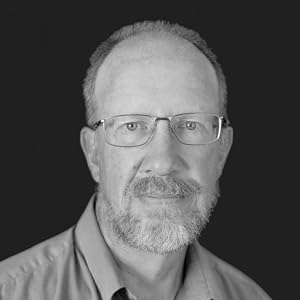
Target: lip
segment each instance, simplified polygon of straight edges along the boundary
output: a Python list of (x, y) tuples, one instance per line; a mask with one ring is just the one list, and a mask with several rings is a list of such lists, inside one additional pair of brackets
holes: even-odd
[(143, 195), (139, 195), (138, 197), (154, 198), (161, 199), (179, 199), (183, 198), (183, 197), (176, 195), (178, 196), (170, 195), (166, 195), (160, 194), (162, 195), (153, 194), (147, 195), (149, 194), (145, 194)]
[(184, 197), (165, 196), (163, 195), (159, 196), (155, 195), (157, 196), (150, 195), (152, 196), (146, 195), (142, 195), (144, 196), (139, 196), (139, 200), (140, 198), (142, 202), (152, 205), (176, 205), (182, 202), (183, 198)]

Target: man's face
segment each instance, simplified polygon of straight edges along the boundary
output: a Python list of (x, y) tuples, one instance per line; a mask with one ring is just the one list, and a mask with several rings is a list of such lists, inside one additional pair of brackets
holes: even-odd
[[(153, 137), (147, 144), (136, 147), (116, 147), (105, 142), (103, 129), (99, 128), (96, 133), (96, 163), (99, 170), (99, 200), (97, 204), (97, 214), (103, 226), (108, 226), (117, 237), (129, 246), (162, 254), (177, 250), (197, 237), (208, 218), (210, 210), (215, 203), (217, 182), (224, 160), (220, 154), (221, 141), (206, 145), (186, 145), (179, 142), (170, 129), (168, 121), (162, 120), (157, 123)], [(219, 114), (220, 108), (217, 79), (212, 67), (206, 58), (193, 46), (184, 41), (171, 38), (164, 39), (147, 37), (143, 39), (133, 38), (122, 43), (107, 59), (100, 69), (96, 83), (96, 91), (98, 119), (124, 114), (145, 114), (164, 117), (182, 113), (203, 112)]]

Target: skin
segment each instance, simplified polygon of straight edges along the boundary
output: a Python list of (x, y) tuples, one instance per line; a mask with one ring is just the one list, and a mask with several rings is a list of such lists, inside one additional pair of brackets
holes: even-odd
[[(220, 114), (220, 104), (217, 78), (213, 68), (204, 55), (190, 43), (171, 36), (148, 33), (127, 39), (119, 44), (106, 59), (98, 72), (96, 84), (97, 117), (101, 119), (114, 115), (136, 113), (158, 116), (170, 116), (176, 114), (201, 111)], [(114, 147), (105, 142), (103, 130), (93, 131), (86, 127), (81, 130), (81, 144), (94, 180), (101, 183), (104, 197), (116, 208), (121, 207), (124, 188), (132, 179), (151, 175), (162, 176), (173, 176), (184, 180), (192, 179), (204, 186), (214, 186), (219, 178), (232, 143), (232, 128), (226, 128), (217, 142), (207, 145), (188, 146), (180, 143), (169, 129), (167, 121), (159, 121), (155, 134), (150, 142), (143, 146), (130, 148)], [(128, 247), (117, 240), (112, 231), (98, 220), (106, 241), (118, 263), (127, 286), (140, 299), (173, 299), (181, 285), (184, 260), (186, 252), (186, 247), (174, 253), (163, 255), (144, 252)], [(132, 209), (145, 218), (150, 210), (161, 205), (174, 205), (183, 211), (189, 209), (189, 204), (182, 201), (166, 204), (162, 198), (161, 201), (134, 202)]]

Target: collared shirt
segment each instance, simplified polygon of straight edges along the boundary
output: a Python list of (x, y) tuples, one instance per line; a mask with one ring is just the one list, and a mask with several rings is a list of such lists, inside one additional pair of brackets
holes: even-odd
[[(119, 269), (101, 233), (95, 214), (95, 205), (96, 197), (93, 197), (89, 203), (78, 224), (63, 233), (37, 245), (0, 263), (0, 300), (111, 300), (134, 299), (123, 283)], [(176, 300), (228, 300), (269, 300), (270, 298), (257, 284), (242, 273), (212, 254), (196, 241), (189, 247), (186, 257), (183, 283), (176, 296)]]

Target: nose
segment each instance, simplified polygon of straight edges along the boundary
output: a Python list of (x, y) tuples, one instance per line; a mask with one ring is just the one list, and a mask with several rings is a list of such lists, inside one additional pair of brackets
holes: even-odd
[(182, 147), (180, 143), (170, 128), (168, 120), (162, 120), (158, 121), (154, 130), (153, 135), (150, 141), (145, 145), (146, 153), (141, 167), (143, 172), (149, 175), (165, 176), (169, 175), (173, 175), (181, 170), (187, 166), (182, 156), (181, 155)]

